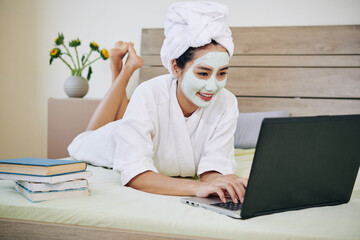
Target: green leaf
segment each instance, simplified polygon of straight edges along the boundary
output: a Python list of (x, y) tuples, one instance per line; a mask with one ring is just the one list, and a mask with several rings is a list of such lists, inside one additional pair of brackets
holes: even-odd
[(51, 65), (54, 58), (51, 57), (49, 63)]
[(87, 76), (87, 80), (90, 80), (92, 72), (92, 69), (90, 65), (89, 67)]
[(84, 64), (85, 55), (83, 55), (81, 59), (81, 62)]

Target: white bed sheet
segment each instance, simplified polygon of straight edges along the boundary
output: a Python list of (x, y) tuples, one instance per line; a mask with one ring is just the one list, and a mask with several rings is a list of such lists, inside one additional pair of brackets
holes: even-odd
[[(31, 203), (21, 195), (14, 191), (14, 182), (6, 180), (0, 180), (0, 218), (6, 218), (99, 227), (151, 232), (225, 239), (360, 239), (360, 183), (358, 177), (351, 200), (348, 204), (329, 207), (323, 207), (280, 213), (243, 220), (238, 220), (210, 211), (185, 205), (180, 202), (180, 197), (172, 196), (165, 196), (146, 193), (129, 188), (121, 186), (119, 174), (111, 170), (98, 167), (89, 166), (88, 169), (92, 171), (93, 175), (89, 180), (90, 197), (54, 200), (37, 203)], [(248, 176), (253, 155), (253, 150), (242, 150), (236, 149), (236, 158), (239, 165), (237, 171), (238, 175)]]

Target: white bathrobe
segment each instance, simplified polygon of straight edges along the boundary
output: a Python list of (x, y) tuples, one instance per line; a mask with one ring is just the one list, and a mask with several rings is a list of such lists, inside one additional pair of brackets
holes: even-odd
[(126, 185), (132, 178), (141, 173), (149, 170), (171, 176), (191, 177), (213, 170), (225, 174), (232, 174), (235, 168), (234, 151), (234, 132), (236, 127), (238, 115), (237, 101), (234, 95), (225, 89), (220, 90), (207, 108), (199, 108), (188, 118), (184, 117), (176, 96), (177, 81), (169, 75), (163, 75), (142, 83), (137, 87), (130, 101), (123, 119), (108, 124), (94, 131), (84, 132), (74, 139), (68, 148), (70, 155), (75, 158), (99, 166), (111, 167), (121, 174), (122, 185)]

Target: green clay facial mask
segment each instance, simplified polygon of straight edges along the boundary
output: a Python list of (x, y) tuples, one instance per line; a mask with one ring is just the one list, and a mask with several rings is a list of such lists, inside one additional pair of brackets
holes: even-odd
[[(185, 73), (182, 82), (181, 86), (184, 93), (186, 97), (198, 107), (207, 107), (210, 103), (213, 98), (216, 94), (220, 90), (225, 87), (226, 83), (227, 77), (221, 80), (218, 80), (217, 75), (220, 68), (226, 67), (229, 63), (230, 58), (227, 52), (210, 52), (195, 60), (192, 66)], [(205, 80), (199, 78), (194, 74), (194, 70), (198, 65), (206, 67), (211, 67), (212, 69), (211, 75)]]

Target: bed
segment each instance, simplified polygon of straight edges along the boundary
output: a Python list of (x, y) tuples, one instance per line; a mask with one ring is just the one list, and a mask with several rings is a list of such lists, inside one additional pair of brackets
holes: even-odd
[[(94, 175), (89, 179), (90, 197), (56, 200), (37, 203), (31, 203), (14, 190), (14, 184), (10, 181), (0, 180), (0, 239), (173, 239), (360, 239), (360, 178), (357, 178), (350, 203), (338, 206), (313, 208), (297, 211), (291, 211), (243, 220), (238, 220), (203, 209), (191, 207), (180, 203), (180, 197), (149, 194), (121, 186), (119, 175), (111, 170), (99, 167), (89, 166)], [(242, 27), (232, 28), (235, 45), (235, 54), (230, 63), (231, 67), (227, 88), (237, 97), (241, 114), (260, 113), (277, 110), (287, 111), (293, 116), (331, 115), (338, 114), (360, 114), (360, 25), (346, 26), (276, 27)], [(162, 29), (142, 29), (141, 55), (146, 63), (140, 71), (140, 81), (144, 81), (152, 77), (167, 72), (161, 65), (159, 54), (163, 37)], [(234, 154), (238, 163), (236, 173), (241, 176), (248, 177), (255, 149), (237, 149)]]

